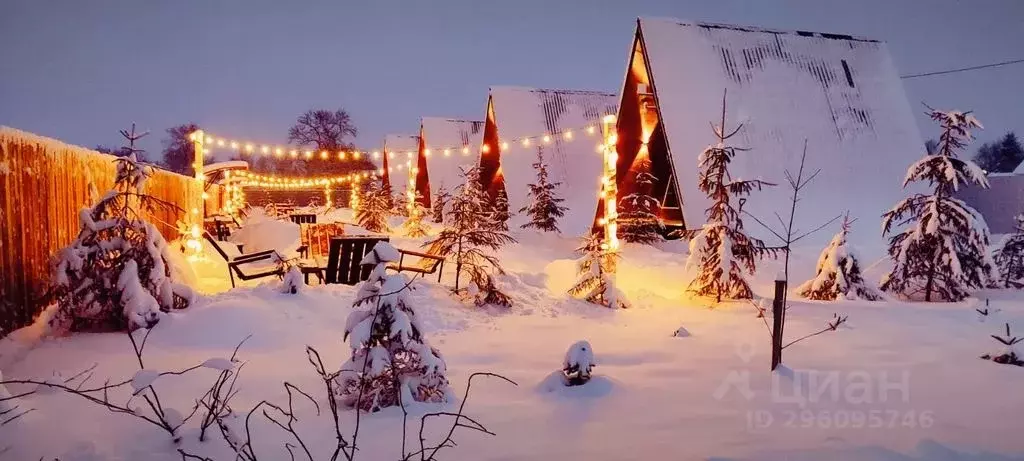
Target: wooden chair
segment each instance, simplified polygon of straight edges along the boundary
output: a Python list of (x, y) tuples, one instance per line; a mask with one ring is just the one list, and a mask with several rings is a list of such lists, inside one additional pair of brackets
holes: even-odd
[(294, 214), (289, 214), (289, 218), (292, 222), (297, 224), (310, 223), (317, 223), (317, 218), (315, 214), (296, 213)]
[[(235, 278), (245, 281), (267, 277), (283, 275), (283, 267), (277, 262), (283, 260), (275, 250), (267, 250), (253, 253), (233, 255), (234, 252), (227, 250), (220, 244), (227, 243), (215, 240), (208, 232), (204, 232), (204, 237), (227, 263), (231, 280), (232, 288), (236, 286)], [(264, 262), (264, 260), (272, 264), (262, 263), (254, 271), (248, 272), (243, 270), (241, 266)]]
[[(437, 272), (438, 276), (438, 282), (440, 282), (443, 271), (443, 266), (445, 257), (431, 254), (401, 249), (397, 249), (400, 254), (400, 259), (398, 263), (390, 263), (387, 267), (398, 272), (409, 271), (427, 275)], [(406, 255), (414, 257), (412, 262), (407, 262)]]
[(373, 249), (378, 242), (389, 242), (389, 238), (385, 236), (373, 235), (354, 235), (331, 238), (327, 263), (324, 269), (324, 282), (328, 284), (337, 283), (354, 285), (360, 281), (366, 281), (373, 267), (360, 265), (362, 258)]

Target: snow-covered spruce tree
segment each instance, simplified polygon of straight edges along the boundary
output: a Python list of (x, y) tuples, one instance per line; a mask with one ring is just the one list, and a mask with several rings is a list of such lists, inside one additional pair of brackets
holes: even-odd
[(515, 243), (514, 239), (495, 225), (492, 220), (492, 215), (488, 209), (485, 192), (480, 188), (478, 177), (479, 173), (478, 166), (461, 170), (464, 181), (456, 190), (446, 207), (445, 228), (432, 240), (425, 244), (431, 254), (444, 255), (454, 260), (456, 268), (455, 293), (466, 288), (462, 283), (462, 275), (467, 274), (477, 289), (475, 296), (478, 304), (486, 304), (488, 300), (507, 301), (507, 297), (500, 293), (494, 284), (492, 273), (503, 273), (498, 258), (491, 253), (507, 243)]
[(1024, 215), (1019, 215), (1015, 217), (1017, 223), (1014, 233), (1006, 236), (1002, 244), (996, 252), (994, 260), (998, 267), (1000, 279), (1005, 287), (1013, 287), (1020, 288), (1024, 287), (1024, 251)]
[(504, 232), (508, 232), (508, 221), (511, 217), (509, 206), (508, 197), (506, 189), (503, 186), (499, 191), (497, 196), (490, 211), (490, 220), (495, 229)]
[(518, 211), (529, 216), (529, 221), (522, 225), (521, 228), (534, 228), (546, 232), (560, 232), (557, 224), (558, 218), (563, 217), (568, 208), (559, 204), (565, 200), (557, 195), (556, 190), (561, 183), (555, 182), (549, 182), (547, 167), (542, 154), (538, 149), (538, 159), (532, 166), (537, 171), (537, 179), (535, 183), (528, 184), (529, 203)]
[(881, 286), (883, 290), (911, 299), (922, 299), (926, 301), (959, 301), (968, 296), (970, 290), (984, 287), (991, 280), (994, 263), (987, 250), (990, 236), (985, 221), (976, 211), (952, 195), (963, 184), (974, 183), (987, 189), (988, 183), (983, 171), (973, 161), (957, 159), (957, 151), (961, 150), (972, 137), (969, 130), (982, 125), (969, 113), (932, 111), (930, 117), (941, 125), (942, 131), (937, 151), (910, 165), (904, 183), (904, 187), (913, 182), (927, 182), (932, 189), (930, 194), (919, 193), (901, 201), (883, 215), (883, 235), (889, 234), (898, 225), (906, 228), (890, 237), (888, 253), (894, 263), (892, 270), (883, 277)]
[(446, 189), (442, 185), (435, 194), (432, 203), (432, 222), (442, 224), (444, 219), (444, 212), (446, 204), (450, 197), (450, 195)]
[(393, 205), (390, 211), (392, 215), (407, 217), (409, 212), (408, 207), (408, 200), (405, 194), (401, 193), (402, 194), (395, 194), (391, 199)]
[(618, 233), (619, 239), (629, 242), (645, 244), (650, 244), (662, 240), (662, 226), (657, 214), (661, 204), (659, 200), (650, 195), (656, 177), (651, 174), (651, 161), (645, 158), (638, 165), (635, 177), (636, 191), (619, 200)]
[(577, 280), (569, 290), (570, 295), (584, 299), (589, 302), (615, 308), (627, 308), (631, 306), (628, 300), (615, 284), (614, 271), (619, 255), (615, 252), (602, 247), (601, 237), (592, 233), (584, 237), (577, 251), (581, 256), (576, 265), (577, 271)]
[(590, 380), (592, 373), (592, 368), (597, 365), (593, 353), (593, 349), (588, 341), (582, 340), (570, 346), (565, 355), (563, 362), (563, 367), (562, 372), (564, 376), (564, 381), (567, 386), (575, 386), (584, 384)]
[(389, 205), (388, 207), (389, 197), (384, 189), (372, 182), (360, 195), (360, 202), (355, 216), (357, 221), (360, 226), (371, 232), (380, 233), (387, 233), (391, 231), (388, 226), (387, 219), (391, 212)]
[(413, 238), (425, 237), (429, 228), (423, 221), (428, 211), (422, 204), (420, 199), (422, 196), (417, 192), (415, 200), (409, 205), (408, 217), (402, 227), (406, 236)]
[(866, 284), (863, 277), (859, 261), (854, 251), (847, 245), (847, 238), (852, 222), (847, 214), (843, 221), (841, 229), (833, 238), (829, 244), (821, 253), (817, 262), (816, 275), (798, 287), (797, 291), (800, 296), (814, 300), (860, 299), (872, 301), (881, 300), (881, 296), (874, 287)]
[[(129, 155), (115, 159), (116, 174), (113, 188), (94, 204), (79, 211), (80, 229), (78, 237), (56, 255), (52, 292), (59, 307), (50, 321), (51, 329), (57, 334), (78, 331), (111, 331), (152, 327), (158, 322), (160, 311), (187, 307), (194, 295), (189, 287), (175, 283), (171, 275), (175, 272), (169, 246), (157, 228), (143, 218), (143, 212), (160, 207), (177, 207), (145, 194), (145, 183), (152, 171), (151, 167), (139, 161), (134, 142), (146, 134), (136, 134), (134, 124), (131, 131), (120, 131), (128, 141)], [(95, 200), (95, 189), (90, 188), (91, 198)]]
[[(695, 275), (688, 289), (700, 296), (713, 296), (718, 303), (723, 299), (750, 299), (753, 294), (743, 274), (744, 270), (751, 275), (756, 271), (756, 261), (768, 251), (762, 241), (748, 236), (744, 231), (740, 208), (733, 206), (733, 199), (748, 195), (768, 184), (759, 180), (732, 180), (727, 167), (737, 153), (744, 150), (728, 145), (727, 141), (742, 129), (742, 124), (731, 132), (727, 132), (725, 126), (725, 103), (723, 98), (723, 106), (721, 124), (712, 127), (718, 142), (706, 148), (698, 157), (698, 188), (707, 195), (712, 204), (706, 211), (707, 222), (699, 229), (685, 233), (690, 240), (687, 270)], [(741, 208), (743, 199), (739, 199)]]
[(409, 296), (411, 280), (403, 274), (387, 275), (386, 270), (387, 263), (398, 261), (399, 252), (387, 242), (380, 242), (360, 263), (374, 266), (369, 278), (359, 286), (353, 307), (368, 306), (367, 310), (355, 310), (348, 316), (344, 336), (352, 350), (352, 356), (342, 367), (336, 380), (340, 403), (350, 408), (358, 408), (364, 411), (375, 411), (401, 403), (418, 402), (440, 402), (448, 400), (450, 393), (444, 360), (439, 351), (428, 344)]

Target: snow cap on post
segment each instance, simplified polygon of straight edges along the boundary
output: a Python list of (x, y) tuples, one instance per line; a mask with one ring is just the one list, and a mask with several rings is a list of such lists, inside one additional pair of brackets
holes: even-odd
[(361, 265), (378, 264), (385, 262), (392, 262), (400, 260), (400, 253), (388, 242), (381, 241), (376, 244), (370, 253), (366, 254), (360, 262)]
[(775, 281), (783, 281), (783, 282), (787, 281), (787, 279), (786, 274), (782, 271), (780, 271), (776, 273)]

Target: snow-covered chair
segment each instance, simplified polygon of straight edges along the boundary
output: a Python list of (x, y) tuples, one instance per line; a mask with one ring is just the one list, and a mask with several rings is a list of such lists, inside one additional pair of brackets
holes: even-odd
[(204, 232), (204, 237), (224, 260), (227, 264), (232, 287), (236, 286), (235, 278), (245, 281), (274, 276), (283, 276), (284, 269), (281, 263), (284, 259), (274, 250), (268, 250), (246, 254), (240, 252), (234, 244), (217, 241), (208, 232)]
[(372, 250), (378, 242), (390, 242), (389, 237), (377, 235), (348, 235), (341, 237), (331, 238), (327, 262), (327, 266), (323, 268), (324, 276), (324, 282), (328, 284), (336, 283), (354, 285), (361, 281), (367, 280), (372, 269), (370, 265), (365, 266), (360, 264), (363, 257)]
[[(393, 262), (388, 264), (387, 268), (400, 273), (404, 271), (413, 272), (426, 275), (437, 273), (439, 284), (441, 279), (445, 257), (437, 255), (409, 250), (397, 249), (400, 255), (398, 263)], [(411, 256), (411, 261), (406, 261), (406, 256)]]

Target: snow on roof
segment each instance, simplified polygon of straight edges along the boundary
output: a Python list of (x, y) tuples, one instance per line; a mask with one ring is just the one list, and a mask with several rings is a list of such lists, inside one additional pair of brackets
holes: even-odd
[(956, 197), (962, 200), (981, 214), (984, 218), (992, 234), (1004, 234), (1014, 232), (1016, 227), (1016, 216), (1024, 213), (1024, 175), (1004, 173), (992, 173), (987, 176), (990, 188), (983, 188), (974, 184), (964, 185), (955, 193)]
[(226, 169), (244, 169), (248, 170), (249, 166), (248, 162), (239, 160), (235, 160), (233, 161), (228, 161), (205, 164), (203, 168), (204, 173), (208, 173), (219, 170)]
[(1024, 161), (1022, 161), (1015, 169), (1012, 174), (1024, 174)]
[[(421, 122), (421, 135), (426, 149), (431, 149), (431, 155), (425, 158), (427, 166), (427, 175), (431, 194), (436, 193), (440, 187), (444, 187), (447, 191), (452, 191), (456, 185), (461, 184), (460, 167), (473, 165), (479, 158), (475, 155), (463, 155), (461, 149), (465, 146), (474, 151), (481, 145), (483, 134), (484, 122), (450, 119), (438, 117), (422, 117)], [(444, 155), (443, 149), (452, 149), (449, 156)]]
[[(419, 137), (414, 135), (398, 134), (389, 134), (385, 136), (383, 151), (389, 156), (388, 166), (391, 170), (389, 174), (389, 179), (392, 190), (397, 192), (404, 191), (408, 184), (408, 174), (407, 161), (414, 158), (419, 146)], [(394, 157), (390, 156), (390, 152), (394, 152)]]
[[(586, 137), (583, 131), (587, 125), (599, 126), (602, 116), (617, 112), (618, 96), (611, 93), (592, 91), (511, 87), (491, 87), (490, 95), (498, 138), (510, 143), (510, 148), (501, 154), (501, 167), (509, 200), (510, 210), (517, 211), (526, 204), (528, 185), (536, 181), (536, 172), (532, 166), (540, 150), (549, 167), (550, 181), (561, 183), (557, 192), (566, 200), (561, 204), (569, 208), (559, 225), (564, 234), (577, 235), (588, 231), (593, 220), (594, 210), (593, 205), (599, 189), (599, 181), (602, 174), (602, 159), (594, 147), (600, 142), (600, 136)], [(534, 138), (530, 147), (526, 149), (515, 140), (544, 134), (553, 134), (551, 144), (543, 145)], [(517, 227), (526, 220), (524, 216), (514, 215), (509, 225)], [(557, 135), (567, 130), (574, 130), (574, 136), (570, 142)]]
[[(808, 230), (848, 209), (856, 217), (872, 222), (906, 193), (901, 186), (907, 167), (924, 154), (923, 144), (900, 80), (884, 42), (836, 34), (773, 31), (758, 28), (640, 18), (638, 22), (677, 178), (680, 184), (685, 219), (689, 228), (704, 222), (707, 199), (697, 188), (697, 155), (715, 140), (708, 122), (719, 122), (723, 92), (728, 89), (727, 130), (743, 122), (744, 128), (733, 140), (733, 145), (752, 149), (738, 154), (730, 167), (734, 178), (760, 178), (780, 185), (752, 195), (744, 208), (766, 220), (775, 212), (787, 214), (790, 190), (785, 184), (784, 170), (797, 171), (805, 140), (807, 144), (807, 169), (822, 170), (805, 191), (796, 218), (798, 228)], [(754, 222), (746, 227), (766, 236)]]

